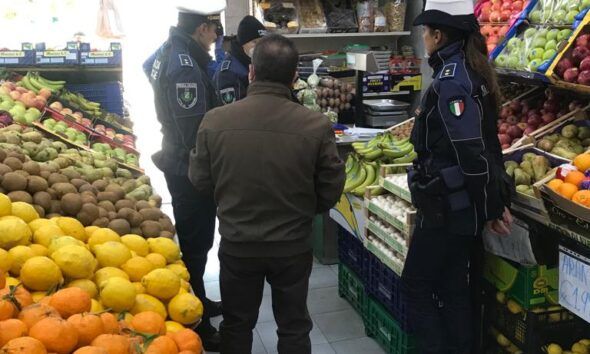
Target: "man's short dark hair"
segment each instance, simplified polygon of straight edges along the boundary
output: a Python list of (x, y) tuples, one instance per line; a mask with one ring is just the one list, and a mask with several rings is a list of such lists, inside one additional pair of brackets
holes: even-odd
[(296, 46), (292, 41), (285, 37), (280, 35), (273, 34), (264, 37), (257, 43), (254, 52), (252, 62), (254, 66), (256, 81), (263, 81), (279, 83), (286, 85), (290, 87), (293, 81), (297, 68), (299, 56)]

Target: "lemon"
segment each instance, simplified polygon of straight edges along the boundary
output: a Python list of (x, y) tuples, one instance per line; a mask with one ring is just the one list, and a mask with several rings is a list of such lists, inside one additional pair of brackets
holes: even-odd
[(155, 268), (165, 268), (167, 263), (165, 257), (159, 254), (155, 253), (149, 253), (145, 258), (153, 264)]
[(7, 277), (6, 280), (6, 287), (12, 286), (16, 286), (20, 284), (22, 282), (18, 279), (13, 277)]
[(47, 296), (47, 292), (43, 291), (39, 291), (35, 292), (32, 292), (31, 295), (34, 303), (38, 303)]
[(103, 306), (111, 309), (116, 312), (129, 311), (135, 304), (136, 293), (135, 288), (129, 280), (118, 277), (113, 277), (103, 282), (100, 286), (100, 299)]
[(13, 202), (12, 205), (12, 215), (18, 217), (27, 223), (28, 223), (34, 220), (39, 219), (39, 215), (33, 206), (27, 203), (23, 202)]
[(171, 299), (168, 305), (168, 312), (171, 319), (182, 324), (187, 325), (195, 323), (200, 320), (203, 314), (203, 304), (197, 297), (191, 294), (179, 294)]
[(156, 238), (151, 238), (147, 240), (150, 248), (150, 252), (159, 254), (163, 255), (166, 259), (167, 263), (172, 263), (180, 259), (180, 247), (172, 240), (167, 238), (161, 237)]
[(29, 246), (37, 256), (47, 256), (48, 254), (48, 250), (45, 246), (38, 244), (32, 244)]
[(173, 272), (167, 269), (162, 268), (160, 269), (155, 269), (142, 278), (142, 284), (146, 289), (147, 293), (156, 297), (162, 300), (167, 300), (177, 295), (180, 289), (180, 278)]
[(94, 231), (88, 239), (88, 245), (90, 250), (94, 251), (94, 247), (98, 245), (103, 244), (109, 241), (120, 242), (120, 236), (115, 232), (107, 228), (101, 228)]
[(28, 224), (30, 228), (33, 233), (43, 226), (51, 225), (55, 225), (56, 224), (52, 221), (48, 219), (43, 218), (39, 218), (32, 221)]
[(576, 343), (572, 346), (571, 351), (577, 354), (589, 354), (588, 348), (583, 344), (578, 342), (579, 343)]
[(558, 344), (550, 344), (547, 348), (547, 353), (550, 354), (560, 354), (564, 351), (563, 350)]
[(166, 267), (166, 268), (172, 271), (176, 274), (183, 280), (188, 282), (190, 279), (190, 275), (186, 267), (182, 265), (178, 264), (171, 264)]
[(15, 276), (19, 276), (22, 267), (27, 260), (36, 256), (32, 249), (26, 246), (16, 246), (9, 250), (9, 253), (12, 257), (13, 261), (10, 269), (10, 273)]
[(94, 276), (94, 283), (99, 287), (105, 281), (111, 278), (118, 277), (120, 277), (128, 280), (129, 278), (127, 274), (123, 271), (117, 268), (111, 267), (106, 267), (101, 269), (97, 270)]
[(95, 314), (98, 313), (104, 312), (105, 309), (104, 308), (100, 302), (95, 299), (91, 299), (91, 308), (90, 312)]
[(187, 291), (191, 288), (191, 286), (189, 282), (181, 279), (181, 288)]
[(122, 243), (113, 241), (110, 241), (96, 246), (95, 245), (94, 250), (95, 256), (101, 267), (120, 267), (131, 258), (131, 254), (128, 248)]
[(190, 292), (186, 289), (182, 287), (181, 287), (178, 293), (179, 294), (185, 294)]
[(57, 264), (66, 276), (72, 279), (87, 279), (92, 277), (97, 262), (89, 250), (82, 246), (76, 245), (67, 245), (59, 249), (52, 254), (51, 257)]
[(139, 294), (145, 294), (146, 290), (144, 286), (140, 283), (142, 282), (133, 282), (132, 284), (134, 285), (136, 289), (136, 293)]
[(95, 230), (101, 229), (97, 226), (89, 226), (85, 227), (86, 236), (90, 237)]
[(130, 259), (125, 263), (120, 268), (129, 275), (129, 279), (133, 282), (139, 282), (143, 277), (154, 269), (154, 265), (146, 259), (142, 257), (134, 257)]
[(29, 289), (37, 291), (46, 291), (55, 287), (63, 282), (63, 276), (59, 267), (50, 259), (46, 257), (32, 257), (25, 262), (20, 271), (20, 278), (24, 285)]
[(0, 222), (0, 247), (6, 250), (10, 249), (15, 246), (20, 245), (26, 245), (30, 244), (31, 240), (32, 234), (31, 230), (25, 222), (18, 218), (3, 218)]
[(48, 253), (50, 256), (55, 252), (60, 249), (66, 246), (73, 245), (84, 247), (85, 247), (85, 244), (81, 241), (74, 238), (70, 236), (60, 236), (58, 237), (53, 239), (50, 243), (48, 247)]
[(129, 234), (121, 237), (121, 242), (127, 246), (130, 250), (136, 252), (138, 256), (144, 257), (148, 255), (150, 251), (149, 243), (142, 237), (138, 235), (133, 234)]
[(84, 227), (81, 222), (76, 219), (69, 217), (59, 217), (56, 222), (57, 224), (66, 234), (84, 242), (86, 242), (88, 238)]
[(0, 217), (10, 215), (12, 211), (12, 203), (10, 199), (6, 194), (0, 193)]
[(170, 333), (176, 333), (185, 329), (186, 327), (179, 323), (174, 321), (167, 321), (165, 322), (167, 334)]
[(90, 280), (86, 279), (80, 279), (72, 281), (66, 285), (66, 288), (70, 288), (74, 287), (79, 288), (85, 291), (89, 294), (91, 298), (96, 298), (98, 294), (98, 290), (96, 284)]
[(46, 247), (50, 245), (52, 240), (58, 237), (62, 236), (66, 236), (62, 229), (58, 227), (55, 223), (51, 222), (52, 223), (39, 227), (33, 234), (33, 239), (35, 243), (40, 244)]
[(8, 272), (11, 268), (13, 263), (13, 258), (11, 254), (7, 251), (1, 248), (0, 249), (0, 269), (6, 271), (4, 272)]
[(147, 311), (152, 311), (157, 313), (161, 315), (164, 319), (167, 318), (167, 313), (166, 309), (164, 305), (161, 301), (154, 297), (150, 295), (146, 294), (138, 294), (136, 296), (135, 303), (133, 307), (130, 311), (131, 314), (136, 315), (139, 313)]

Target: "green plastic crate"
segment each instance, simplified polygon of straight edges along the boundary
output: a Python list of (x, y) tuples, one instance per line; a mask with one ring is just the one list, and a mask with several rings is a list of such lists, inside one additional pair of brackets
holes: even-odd
[(364, 319), (366, 318), (367, 308), (367, 298), (368, 296), (365, 290), (364, 284), (356, 274), (346, 266), (341, 263), (339, 264), (338, 281), (338, 288), (339, 296), (345, 298), (362, 317)]
[(365, 327), (367, 335), (374, 338), (384, 349), (388, 354), (417, 354), (418, 352), (414, 337), (404, 332), (400, 326), (383, 306), (369, 296), (367, 310), (367, 317), (365, 321)]

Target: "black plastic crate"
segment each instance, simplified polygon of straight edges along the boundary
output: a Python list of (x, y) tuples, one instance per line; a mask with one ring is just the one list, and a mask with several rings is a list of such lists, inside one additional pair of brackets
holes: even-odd
[(366, 266), (368, 253), (361, 240), (360, 240), (353, 235), (349, 233), (343, 228), (339, 226), (338, 229), (338, 253), (341, 264), (342, 263), (349, 267), (354, 273), (358, 275), (365, 284), (367, 279)]
[(339, 266), (338, 279), (338, 288), (339, 296), (345, 298), (360, 315), (364, 319), (366, 320), (368, 295), (366, 294), (365, 287), (361, 279), (351, 270), (346, 266), (340, 262)]
[(368, 284), (367, 289), (369, 294), (380, 302), (384, 307), (388, 309), (393, 317), (400, 325), (405, 330), (410, 330), (409, 317), (407, 313), (407, 307), (402, 294), (402, 285), (401, 278), (387, 266), (382, 263), (378, 258), (369, 253), (368, 278)]

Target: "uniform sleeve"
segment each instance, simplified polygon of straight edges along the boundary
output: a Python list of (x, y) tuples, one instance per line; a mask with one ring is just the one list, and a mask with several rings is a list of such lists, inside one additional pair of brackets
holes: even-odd
[(207, 102), (204, 82), (198, 69), (190, 67), (182, 67), (174, 71), (166, 88), (166, 93), (171, 115), (179, 137), (182, 139), (182, 143), (186, 148), (191, 149), (195, 143), (196, 130), (207, 111), (214, 107), (209, 107)]
[(211, 164), (207, 136), (208, 131), (207, 128), (207, 117), (205, 117), (197, 135), (196, 147), (191, 152), (189, 163), (189, 178), (198, 193), (205, 195), (209, 195), (213, 193), (214, 189), (214, 184), (211, 175)]
[(326, 130), (320, 148), (319, 155), (317, 160), (315, 180), (315, 187), (317, 198), (317, 213), (322, 213), (331, 209), (338, 201), (342, 194), (346, 177), (344, 164), (338, 153), (334, 133), (330, 125)]
[(148, 80), (151, 76), (152, 71), (153, 67), (153, 64), (156, 58), (157, 54), (157, 52), (154, 52), (144, 63), (142, 67), (145, 74), (148, 78)]
[(230, 70), (225, 70), (221, 71), (219, 67), (214, 77), (214, 84), (217, 96), (219, 101), (224, 105), (233, 103), (239, 99), (241, 94), (240, 90), (239, 79), (238, 75)]
[(484, 220), (491, 220), (499, 218), (502, 214), (503, 208), (496, 200), (500, 194), (492, 175), (493, 161), (488, 161), (482, 128), (482, 121), (483, 117), (480, 107), (467, 91), (458, 83), (453, 80), (435, 82), (435, 91), (438, 96), (438, 108), (444, 127), (452, 145), (460, 168), (465, 178), (466, 189), (477, 209), (478, 216)]

